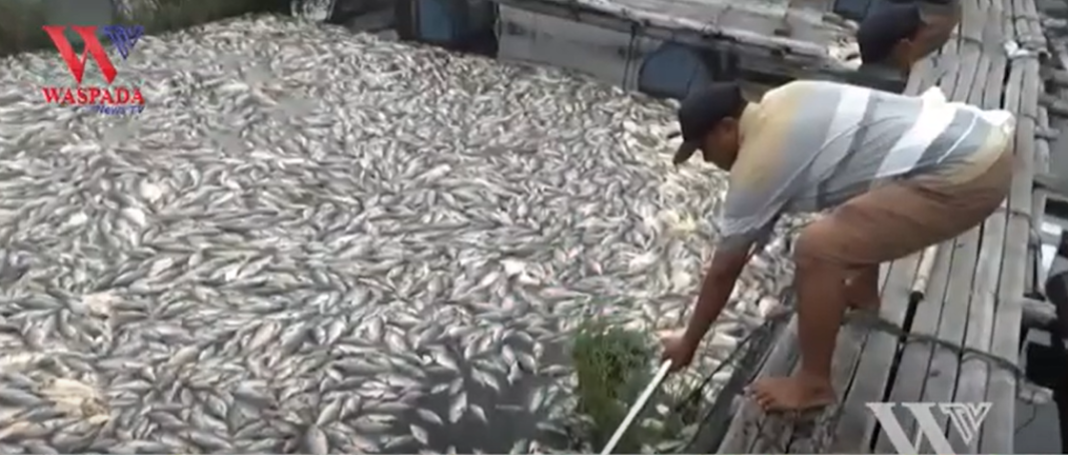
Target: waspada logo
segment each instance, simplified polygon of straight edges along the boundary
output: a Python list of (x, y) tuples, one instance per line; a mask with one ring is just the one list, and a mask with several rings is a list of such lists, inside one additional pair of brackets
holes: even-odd
[[(89, 108), (104, 114), (120, 115), (142, 112), (145, 102), (139, 87), (135, 85), (115, 84), (118, 72), (100, 40), (97, 26), (69, 26), (80, 37), (85, 46), (80, 59), (76, 54), (71, 44), (65, 35), (66, 26), (58, 25), (47, 25), (42, 28), (52, 40), (59, 54), (69, 69), (77, 85), (64, 87), (60, 86), (46, 86), (42, 88), (46, 103)], [(111, 42), (114, 49), (125, 61), (144, 32), (143, 26), (109, 25), (100, 28), (100, 32)], [(107, 85), (82, 85), (88, 60), (90, 56), (95, 60)]]

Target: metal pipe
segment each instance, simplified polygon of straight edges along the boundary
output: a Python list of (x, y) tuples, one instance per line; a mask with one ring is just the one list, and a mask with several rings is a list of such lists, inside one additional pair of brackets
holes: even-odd
[(651, 396), (664, 380), (667, 376), (671, 366), (671, 361), (669, 360), (663, 362), (653, 379), (646, 387), (639, 396), (638, 400), (631, 406), (628, 413), (618, 427), (607, 444), (601, 452), (601, 455), (607, 455), (611, 454), (629, 428), (637, 417), (639, 413), (643, 410)]

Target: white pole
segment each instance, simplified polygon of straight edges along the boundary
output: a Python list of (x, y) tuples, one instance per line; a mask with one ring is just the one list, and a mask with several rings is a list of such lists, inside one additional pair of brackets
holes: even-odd
[(610, 455), (616, 446), (642, 410), (655, 391), (665, 379), (671, 367), (671, 360), (666, 360), (661, 365), (653, 379), (642, 392), (638, 399), (630, 408), (628, 413), (620, 424), (611, 438), (602, 451), (600, 455)]

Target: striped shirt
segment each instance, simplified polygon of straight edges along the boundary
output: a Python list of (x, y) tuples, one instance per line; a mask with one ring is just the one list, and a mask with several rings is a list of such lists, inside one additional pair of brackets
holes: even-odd
[(796, 81), (767, 92), (759, 104), (750, 104), (740, 119), (741, 148), (730, 172), (730, 185), (720, 217), (721, 248), (747, 247), (768, 233), (781, 213), (817, 212), (836, 206), (886, 181), (923, 176), (950, 184), (972, 178), (988, 168), (1002, 151), (983, 146), (995, 135), (1011, 134), (1014, 123), (1013, 115), (1004, 111), (985, 111), (965, 104), (947, 102), (938, 89), (933, 89), (919, 97), (902, 95), (856, 86), (826, 81)]

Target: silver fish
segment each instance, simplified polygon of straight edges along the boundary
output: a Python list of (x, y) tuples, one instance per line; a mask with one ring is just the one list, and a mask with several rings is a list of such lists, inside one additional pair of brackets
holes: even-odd
[[(139, 87), (146, 104), (137, 115), (115, 116), (43, 102), (37, 86), (68, 87), (70, 73), (53, 53), (30, 53), (0, 60), (0, 403), (32, 424), (4, 434), (0, 447), (17, 452), (191, 453), (196, 452), (511, 452), (563, 450), (528, 422), (562, 433), (574, 411), (577, 383), (566, 347), (582, 321), (593, 315), (648, 333), (677, 327), (688, 316), (704, 264), (718, 235), (711, 217), (722, 202), (727, 176), (699, 162), (675, 170), (665, 135), (673, 120), (673, 105), (556, 69), (509, 64), (266, 15), (205, 24), (169, 34), (144, 36), (119, 67), (118, 86)], [(753, 261), (692, 370), (711, 371), (764, 316), (791, 275), (789, 240), (804, 219), (787, 219)], [(673, 376), (663, 387), (672, 394), (691, 389), (697, 374)], [(87, 71), (85, 84), (104, 84), (98, 72)], [(720, 377), (702, 399), (713, 400)], [(523, 424), (531, 431), (510, 438)]]

